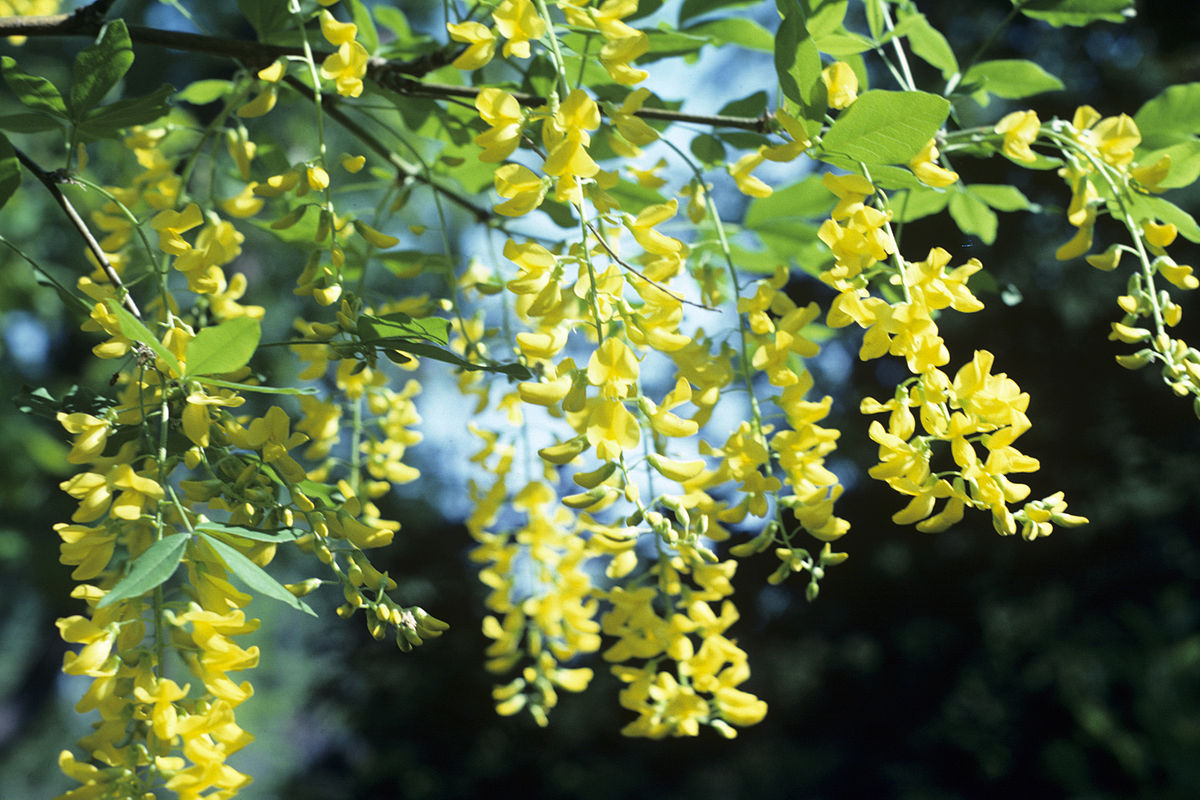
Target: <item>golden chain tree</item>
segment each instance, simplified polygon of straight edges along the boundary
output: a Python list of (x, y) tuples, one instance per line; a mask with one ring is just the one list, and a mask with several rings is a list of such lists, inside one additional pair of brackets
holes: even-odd
[[(903, 224), (945, 212), (961, 233), (993, 241), (997, 211), (1039, 211), (1012, 185), (964, 185), (955, 162), (990, 157), (1060, 174), (1070, 191), (1064, 228), (1075, 229), (1057, 257), (1129, 274), (1111, 330), (1119, 363), (1133, 369), (1154, 364), (1171, 390), (1200, 408), (1200, 352), (1175, 336), (1182, 294), (1200, 283), (1168, 250), (1200, 239), (1194, 219), (1161, 195), (1197, 177), (1196, 85), (1170, 87), (1131, 117), (1081, 106), (1068, 121), (1020, 109), (965, 128), (957, 110), (1063, 88), (1041, 65), (960, 53), (908, 0), (776, 0), (773, 30), (738, 12), (738, 0), (491, 0), (441, 4), (439, 26), (416, 31), (397, 7), (351, 0), (240, 0), (257, 41), (134, 27), (109, 14), (111, 0), (52, 17), (56, 2), (1, 2), (0, 35), (91, 38), (64, 86), (25, 71), (15, 46), (2, 59), (3, 80), (22, 107), (0, 119), (0, 203), (17, 192), (49, 191), (80, 243), (77, 274), (37, 262), (6, 237), (7, 250), (56, 286), (115, 373), (110, 387), (43, 402), (71, 438), (73, 514), (56, 526), (81, 612), (59, 620), (67, 673), (92, 679), (76, 710), (97, 713), (93, 732), (58, 761), (79, 786), (64, 797), (231, 798), (251, 780), (226, 761), (254, 738), (236, 722), (260, 653), (237, 639), (259, 625), (244, 612), (252, 597), (265, 595), (312, 614), (301, 598), (325, 585), (344, 596), (338, 616), (362, 615), (372, 635), (410, 650), (448, 627), (424, 608), (407, 604), (370, 556), (398, 533), (376, 504), (394, 485), (422, 479), (405, 456), (419, 440), (421, 376), (452, 372), (477, 443), (467, 525), (487, 597), (483, 628), (497, 711), (547, 722), (560, 693), (585, 690), (601, 662), (619, 678), (628, 736), (735, 735), (767, 714), (767, 702), (744, 690), (751, 657), (737, 645), (733, 579), (740, 559), (773, 559), (773, 584), (804, 572), (812, 601), (855, 514), (835, 506), (843, 487), (826, 464), (840, 437), (807, 363), (830, 336), (861, 336), (860, 359), (898, 358), (908, 372), (889, 397), (860, 399), (865, 428), (880, 450), (868, 473), (900, 494), (894, 523), (936, 533), (980, 511), (1000, 534), (1032, 540), (1087, 521), (1068, 512), (1061, 491), (1034, 499), (1024, 479), (1040, 462), (1017, 445), (1031, 425), (1031, 400), (987, 350), (950, 353), (938, 327), (945, 315), (984, 308), (970, 281), (986, 267), (975, 258), (956, 265), (945, 248), (906, 254), (898, 245)], [(730, 107), (692, 115), (652, 72), (681, 74), (704, 47), (772, 53), (771, 85)], [(142, 49), (161, 46), (227, 58), (227, 76), (107, 101)], [(282, 329), (238, 260), (266, 256), (306, 309), (282, 340), (263, 342), (263, 328)], [(1012, 12), (1059, 26), (1123, 20), (1129, 0), (1013, 0)], [(312, 579), (283, 586), (270, 573), (281, 547), (310, 557)], [(830, 303), (797, 304), (787, 287), (802, 274), (824, 283)], [(493, 249), (468, 259), (455, 232), (465, 224)], [(278, 345), (297, 365), (295, 380), (276, 376)], [(1093, 242), (1098, 220), (1107, 217), (1120, 238)], [(28, 154), (34, 147), (61, 157), (53, 169)]]

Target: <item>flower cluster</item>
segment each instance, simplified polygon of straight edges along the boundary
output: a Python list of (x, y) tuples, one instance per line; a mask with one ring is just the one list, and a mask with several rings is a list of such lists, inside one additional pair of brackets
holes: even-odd
[[(990, 512), (996, 531), (1007, 536), (1020, 530), (1027, 539), (1049, 534), (1053, 524), (1069, 526), (1085, 523), (1085, 519), (1065, 513), (1061, 495), (1029, 502), (1015, 512), (1009, 506), (1027, 499), (1031, 488), (1008, 478), (1010, 474), (1037, 471), (1040, 462), (1019, 452), (1012, 444), (1031, 426), (1026, 413), (1029, 397), (1005, 374), (991, 374), (993, 354), (981, 350), (950, 379), (941, 369), (951, 358), (935, 320), (945, 308), (968, 314), (984, 307), (968, 287), (969, 278), (983, 267), (976, 258), (949, 270), (950, 253), (935, 247), (922, 262), (909, 262), (900, 255), (890, 230), (890, 214), (870, 204), (878, 190), (864, 177), (824, 175), (822, 180), (839, 201), (818, 233), (834, 254), (834, 263), (820, 277), (839, 292), (826, 318), (832, 328), (854, 323), (866, 330), (858, 356), (865, 361), (891, 354), (903, 358), (913, 377), (901, 383), (890, 401), (863, 400), (862, 411), (867, 414), (890, 412), (887, 428), (876, 420), (868, 433), (879, 446), (879, 463), (868, 472), (912, 500), (892, 518), (898, 524), (916, 524), (920, 531), (939, 532), (960, 521), (967, 506)], [(892, 302), (872, 294), (873, 282), (885, 279), (898, 289), (902, 298)], [(947, 447), (954, 467), (934, 472), (930, 465)]]

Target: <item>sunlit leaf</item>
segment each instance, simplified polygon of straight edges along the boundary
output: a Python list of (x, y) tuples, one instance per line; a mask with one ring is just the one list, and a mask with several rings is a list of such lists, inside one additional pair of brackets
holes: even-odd
[(151, 545), (133, 561), (130, 570), (97, 604), (98, 608), (106, 607), (120, 601), (140, 596), (163, 584), (174, 574), (182, 558), (185, 547), (190, 538), (189, 534), (181, 532), (167, 536)]

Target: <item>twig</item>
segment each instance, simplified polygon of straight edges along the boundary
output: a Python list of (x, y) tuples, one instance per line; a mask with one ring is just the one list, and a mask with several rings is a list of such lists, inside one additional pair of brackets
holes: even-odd
[(123, 305), (136, 317), (141, 318), (140, 311), (101, 247), (66, 196), (61, 191), (58, 184), (70, 182), (70, 178), (60, 172), (48, 173), (25, 155), (21, 150), (14, 148), (15, 155), (24, 167), (47, 188), (85, 242), (102, 269), (121, 297)]
[[(386, 145), (355, 121), (341, 111), (335, 98), (324, 96), (322, 108), (328, 116), (336, 121), (346, 130), (357, 138), (366, 146), (387, 161), (406, 179), (410, 179), (425, 184), (468, 212), (482, 225), (492, 221), (492, 213), (475, 205), (468, 199), (434, 182), (421, 171), (404, 162)], [(303, 95), (311, 101), (315, 98), (311, 88), (292, 76), (288, 76), (284, 79), (287, 85)]]
[(647, 276), (619, 256), (591, 223), (584, 219), (583, 223), (597, 240), (608, 254), (616, 263), (678, 302), (710, 311), (716, 311), (719, 309), (687, 299), (681, 295), (676, 294)]
[[(641, 108), (632, 115), (644, 119), (697, 124), (706, 126), (741, 129), (765, 134), (773, 130), (772, 117), (767, 114), (754, 118), (684, 113), (665, 109)], [(380, 86), (406, 96), (429, 97), (459, 97), (473, 100), (482, 90), (477, 87), (459, 86), (419, 81), (389, 73), (377, 73), (373, 77)], [(540, 106), (548, 103), (546, 98), (537, 95), (515, 92), (510, 94), (523, 106)]]

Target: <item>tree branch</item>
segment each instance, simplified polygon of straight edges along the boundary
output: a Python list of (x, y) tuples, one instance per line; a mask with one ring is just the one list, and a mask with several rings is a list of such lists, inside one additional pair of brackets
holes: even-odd
[(22, 165), (47, 188), (85, 242), (102, 269), (121, 297), (123, 305), (137, 318), (141, 318), (140, 311), (104, 252), (88, 228), (86, 224), (60, 189), (58, 184), (70, 182), (70, 178), (60, 172), (52, 173), (47, 172), (25, 155), (21, 150), (14, 148), (15, 154)]
[[(304, 57), (303, 48), (268, 44), (250, 40), (224, 38), (131, 25), (128, 30), (132, 41), (171, 49), (233, 58), (253, 69), (262, 67), (281, 57)], [(426, 82), (414, 79), (427, 74), (450, 62), (454, 56), (453, 50), (446, 49), (408, 61), (401, 61), (372, 57), (368, 62), (367, 77), (380, 86), (402, 95), (436, 98), (456, 97), (474, 100), (481, 90), (477, 88)], [(104, 23), (103, 16), (95, 14), (98, 7), (111, 5), (112, 0), (98, 1), (71, 14), (37, 17), (0, 17), (0, 36), (97, 36)], [(753, 118), (683, 113), (665, 109), (640, 109), (633, 115), (644, 119), (746, 130), (765, 134), (774, 129), (769, 115)], [(547, 98), (515, 92), (513, 97), (524, 106), (539, 106), (547, 103)], [(313, 51), (314, 58), (324, 60), (330, 51)]]

